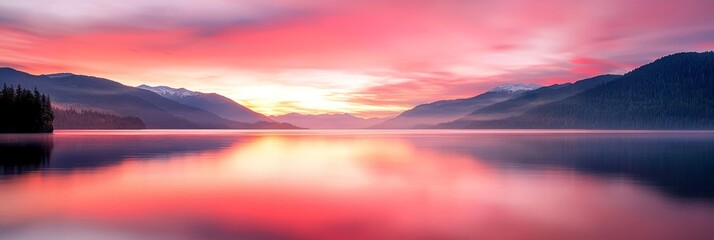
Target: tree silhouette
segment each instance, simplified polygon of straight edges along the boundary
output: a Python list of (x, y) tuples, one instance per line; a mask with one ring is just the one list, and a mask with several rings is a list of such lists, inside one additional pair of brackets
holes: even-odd
[(0, 118), (0, 133), (50, 133), (54, 130), (53, 125), (54, 115), (49, 97), (41, 93), (36, 89), (32, 90), (24, 89), (20, 86), (16, 87), (4, 85), (0, 94), (0, 112), (3, 114)]
[(84, 109), (80, 110), (70, 109), (54, 109), (55, 116), (54, 125), (56, 129), (145, 129), (146, 127), (144, 123), (140, 118), (132, 116), (119, 116), (107, 113)]

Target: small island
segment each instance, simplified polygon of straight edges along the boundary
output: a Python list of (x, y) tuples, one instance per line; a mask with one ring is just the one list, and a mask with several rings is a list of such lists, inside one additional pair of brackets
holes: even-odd
[(0, 133), (52, 133), (54, 129), (53, 125), (54, 115), (50, 101), (48, 96), (40, 93), (37, 89), (32, 90), (24, 89), (20, 86), (16, 88), (12, 86), (4, 85), (0, 94), (0, 111), (4, 117), (0, 117)]

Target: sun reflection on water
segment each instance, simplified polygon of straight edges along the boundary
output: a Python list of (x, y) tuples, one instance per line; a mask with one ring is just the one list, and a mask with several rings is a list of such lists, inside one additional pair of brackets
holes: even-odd
[[(709, 205), (680, 205), (632, 182), (581, 174), (566, 168), (547, 168), (535, 171), (501, 168), (473, 154), (465, 154), (439, 145), (453, 146), (458, 142), (479, 142), (482, 146), (496, 147), (502, 140), (491, 138), (432, 136), (289, 134), (232, 134), (223, 135), (225, 142), (218, 148), (150, 154), (132, 151), (115, 164), (80, 169), (37, 171), (1, 181), (0, 226), (13, 226), (14, 231), (0, 227), (0, 236), (27, 237), (29, 233), (56, 232), (54, 222), (68, 223), (72, 233), (128, 234), (139, 237), (177, 239), (200, 239), (209, 235), (214, 239), (254, 238), (259, 239), (465, 239), (484, 238), (517, 239), (629, 238), (692, 237), (711, 236), (704, 223), (714, 220), (714, 209)], [(210, 134), (144, 135), (138, 134), (94, 135), (56, 134), (54, 156), (71, 156), (87, 138), (98, 148), (142, 150), (136, 144), (173, 145), (177, 148), (185, 143), (216, 140), (217, 136)]]

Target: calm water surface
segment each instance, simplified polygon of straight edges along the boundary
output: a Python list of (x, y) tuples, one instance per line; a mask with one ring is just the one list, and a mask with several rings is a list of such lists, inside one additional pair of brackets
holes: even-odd
[(714, 132), (576, 131), (60, 131), (52, 135), (0, 135), (0, 239), (714, 239)]

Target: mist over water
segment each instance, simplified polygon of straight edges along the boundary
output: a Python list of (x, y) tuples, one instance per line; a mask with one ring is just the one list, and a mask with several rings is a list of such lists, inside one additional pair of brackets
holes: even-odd
[(714, 215), (714, 132), (698, 131), (421, 131), (61, 131), (52, 135), (0, 135), (0, 239), (189, 239), (713, 239), (714, 233), (710, 228)]

